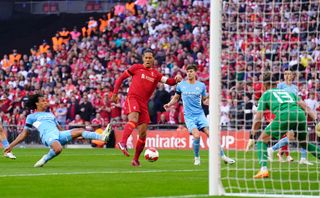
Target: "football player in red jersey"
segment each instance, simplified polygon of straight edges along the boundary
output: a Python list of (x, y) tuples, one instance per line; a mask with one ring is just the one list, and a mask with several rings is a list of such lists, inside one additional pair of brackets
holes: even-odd
[(131, 66), (128, 70), (124, 71), (121, 75), (116, 81), (112, 97), (112, 101), (117, 101), (117, 97), (118, 91), (124, 79), (132, 76), (132, 80), (129, 89), (127, 97), (125, 103), (125, 113), (128, 114), (128, 121), (125, 125), (121, 141), (117, 144), (119, 148), (125, 156), (129, 156), (126, 144), (128, 138), (136, 127), (138, 127), (139, 137), (136, 145), (134, 158), (131, 162), (132, 166), (140, 166), (139, 157), (144, 148), (145, 144), (147, 127), (150, 120), (148, 110), (148, 102), (152, 94), (156, 88), (159, 81), (160, 82), (165, 83), (172, 86), (176, 84), (182, 80), (181, 75), (178, 75), (174, 78), (170, 78), (163, 76), (160, 72), (153, 68), (154, 64), (154, 55), (152, 50), (146, 49), (143, 53), (143, 64), (135, 64)]

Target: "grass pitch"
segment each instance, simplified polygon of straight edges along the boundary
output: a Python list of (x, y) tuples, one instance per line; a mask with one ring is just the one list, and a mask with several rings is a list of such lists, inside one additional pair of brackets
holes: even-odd
[[(208, 193), (208, 151), (201, 151), (201, 166), (193, 166), (193, 151), (173, 150), (159, 150), (160, 156), (158, 162), (151, 163), (141, 158), (142, 167), (130, 167), (131, 158), (124, 157), (120, 151), (112, 149), (66, 149), (57, 157), (49, 162), (42, 168), (33, 168), (33, 164), (40, 159), (43, 154), (47, 153), (48, 149), (17, 149), (13, 151), (18, 158), (14, 160), (0, 158), (0, 197), (4, 198), (25, 197), (23, 198), (50, 197), (133, 197), (205, 197)], [(291, 194), (297, 194), (294, 190), (298, 188), (303, 190), (303, 194), (314, 195), (319, 195), (320, 188), (319, 175), (319, 163), (312, 166), (300, 166), (296, 163), (285, 163), (273, 162), (270, 167), (272, 179), (258, 180), (253, 180), (252, 177), (258, 169), (258, 165), (255, 159), (254, 153), (229, 152), (230, 157), (236, 157), (237, 163), (232, 166), (221, 163), (223, 184), (227, 192), (243, 193), (247, 192), (264, 193), (273, 193), (282, 189)], [(312, 182), (307, 183), (299, 182), (307, 179)]]

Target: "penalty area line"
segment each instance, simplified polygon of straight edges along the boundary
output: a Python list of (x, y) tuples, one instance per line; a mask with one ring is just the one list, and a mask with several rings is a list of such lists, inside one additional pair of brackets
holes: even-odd
[(204, 172), (208, 170), (205, 170), (188, 169), (186, 170), (153, 170), (133, 171), (102, 171), (82, 172), (68, 172), (44, 173), (38, 173), (18, 174), (14, 174), (0, 175), (0, 178), (13, 177), (28, 177), (47, 176), (66, 175), (81, 175), (100, 174), (133, 174), (138, 173), (136, 174), (143, 173), (170, 173), (189, 172)]

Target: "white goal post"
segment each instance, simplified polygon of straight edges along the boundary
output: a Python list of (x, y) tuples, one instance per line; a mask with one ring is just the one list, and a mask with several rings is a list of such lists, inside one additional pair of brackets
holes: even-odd
[(220, 149), (220, 112), (221, 90), (221, 86), (220, 81), (221, 77), (220, 73), (221, 57), (221, 9), (222, 5), (220, 0), (211, 0), (210, 3), (210, 54), (209, 63), (210, 67), (209, 72), (210, 72), (209, 93), (209, 110), (210, 114), (209, 125), (210, 132), (209, 145), (209, 195), (222, 195), (224, 192), (221, 181), (220, 170), (220, 155), (219, 157)]

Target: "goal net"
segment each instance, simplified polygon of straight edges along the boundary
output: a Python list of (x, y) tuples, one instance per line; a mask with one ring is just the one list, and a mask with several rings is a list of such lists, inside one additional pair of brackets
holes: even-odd
[[(210, 128), (220, 127), (220, 141), (227, 155), (235, 159), (236, 163), (232, 165), (220, 164), (220, 176), (223, 190), (217, 194), (236, 194), (241, 196), (304, 197), (320, 197), (320, 160), (313, 155), (319, 155), (317, 148), (320, 144), (314, 129), (314, 123), (311, 118), (307, 116), (307, 130), (306, 141), (314, 146), (306, 152), (300, 149), (297, 131), (293, 125), (301, 126), (305, 122), (298, 117), (293, 122), (291, 115), (287, 126), (281, 127), (281, 121), (269, 112), (263, 114), (260, 130), (256, 134), (254, 147), (246, 152), (246, 148), (254, 117), (258, 111), (258, 102), (265, 91), (263, 77), (265, 73), (272, 72), (272, 83), (291, 94), (287, 96), (273, 94), (274, 100), (278, 100), (280, 107), (278, 112), (285, 108), (282, 104), (296, 101), (295, 96), (303, 101), (311, 109), (316, 112), (319, 110), (320, 88), (319, 78), (320, 60), (320, 0), (223, 0), (219, 3), (211, 2), (211, 12), (219, 11), (221, 18), (211, 18), (211, 45), (210, 68), (210, 91), (215, 93), (216, 83), (212, 77), (221, 77), (220, 92), (220, 98), (210, 93), (215, 99), (210, 100), (211, 109), (215, 111), (212, 107), (212, 103), (220, 102), (220, 108), (219, 123), (211, 121)], [(257, 143), (260, 132), (265, 132), (274, 119), (278, 119), (279, 125), (277, 133), (266, 146)], [(268, 178), (254, 178), (260, 170), (268, 170)], [(219, 38), (221, 43), (221, 49), (217, 50), (212, 41)], [(287, 142), (283, 141), (280, 145), (276, 146), (283, 134), (287, 134)], [(217, 28), (216, 22), (221, 19), (221, 31), (214, 31), (213, 28)], [(220, 61), (219, 75), (215, 74), (216, 61)], [(214, 59), (216, 52), (221, 52), (219, 60)], [(219, 175), (213, 175), (211, 170), (210, 177), (219, 177)], [(288, 75), (292, 75), (292, 81), (288, 80)], [(291, 133), (280, 133), (283, 129)], [(213, 184), (209, 182), (211, 190)]]

